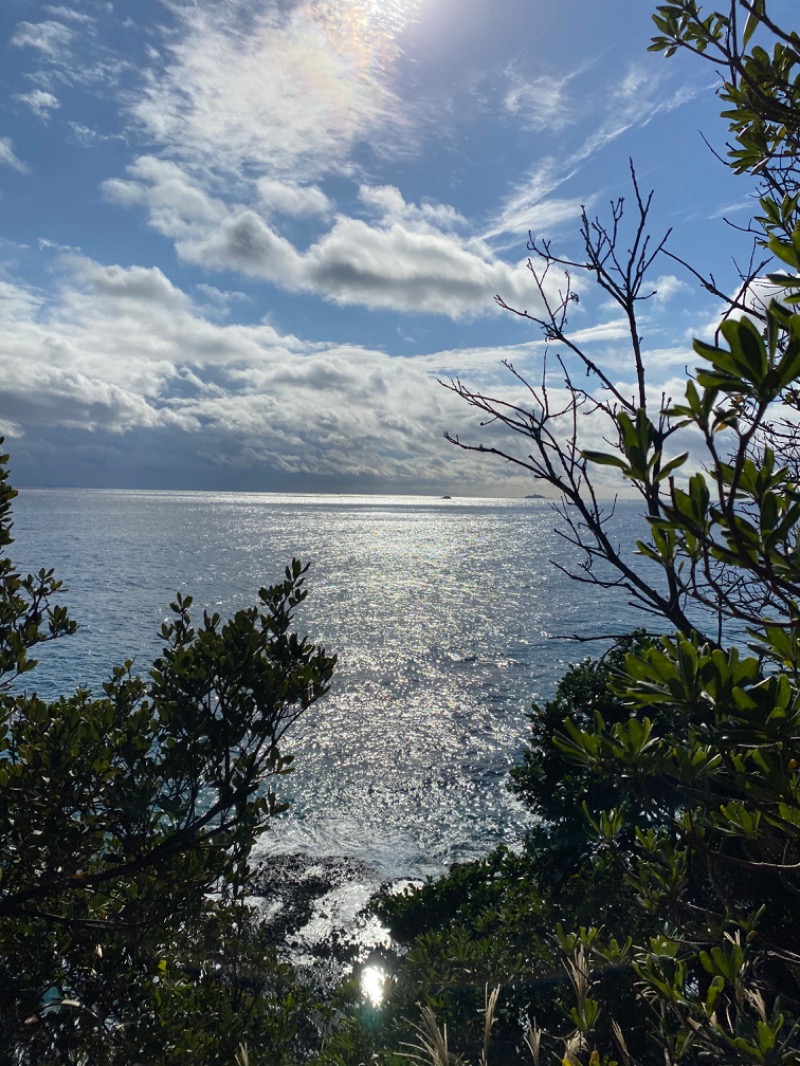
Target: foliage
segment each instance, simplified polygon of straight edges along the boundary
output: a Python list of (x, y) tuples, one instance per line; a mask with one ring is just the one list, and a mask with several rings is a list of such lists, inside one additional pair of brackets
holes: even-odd
[(251, 848), (281, 806), (267, 782), (291, 769), (279, 746), (286, 731), (327, 688), (336, 659), (292, 632), (293, 614), (305, 597), (303, 565), (294, 560), (281, 583), (260, 591), (258, 605), (238, 612), (228, 622), (207, 613), (196, 629), (190, 619), (191, 598), (176, 597), (173, 620), (162, 627), (164, 649), (147, 679), (133, 676), (130, 662), (114, 670), (100, 697), (83, 689), (49, 703), (11, 683), (36, 666), (30, 654), (42, 641), (68, 634), (75, 628), (64, 608), (51, 602), (60, 587), (50, 570), (22, 578), (4, 553), (11, 541), (11, 490), (3, 456), (0, 460), (0, 774), (0, 1047), (0, 1061), (23, 1063), (229, 1062), (245, 1034), (259, 1034), (260, 1047), (272, 1046), (271, 1063), (286, 1061), (302, 1014), (286, 970), (272, 960), (249, 921), (244, 901)]
[[(643, 936), (658, 929), (625, 886), (631, 850), (603, 837), (601, 822), (609, 804), (622, 814), (635, 794), (621, 779), (604, 779), (569, 762), (551, 740), (569, 718), (588, 726), (598, 712), (611, 721), (627, 721), (631, 712), (612, 691), (612, 679), (623, 664), (626, 651), (649, 643), (639, 634), (622, 641), (601, 659), (573, 666), (559, 684), (555, 698), (531, 713), (531, 735), (522, 763), (512, 771), (512, 786), (536, 817), (519, 851), (501, 847), (479, 861), (455, 865), (446, 876), (380, 899), (375, 908), (406, 952), (396, 970), (390, 1003), (383, 1008), (382, 1029), (374, 1036), (375, 1049), (419, 1043), (419, 1034), (407, 1023), (419, 1002), (430, 1012), (424, 1031), (430, 1035), (433, 1016), (446, 1019), (451, 1044), (476, 1062), (484, 1051), (483, 1007), (487, 986), (502, 989), (493, 1007), (491, 1061), (511, 1064), (531, 1062), (518, 1019), (534, 1016), (542, 1027), (559, 1030), (571, 1005), (571, 984), (563, 965), (566, 956), (555, 931), (603, 923), (608, 939), (625, 939), (638, 930)], [(606, 960), (597, 976), (607, 1002), (615, 1002), (633, 1024), (643, 1024), (643, 1015), (632, 999), (632, 968)], [(608, 1048), (614, 1047), (611, 1030), (600, 1020)]]
[[(652, 39), (651, 50), (671, 55), (680, 48), (708, 60), (723, 72), (724, 81), (718, 93), (726, 108), (723, 113), (737, 142), (729, 148), (730, 166), (735, 173), (759, 175), (768, 195), (777, 200), (797, 192), (797, 157), (800, 128), (800, 37), (796, 31), (782, 27), (770, 15), (774, 8), (763, 0), (733, 0), (726, 11), (712, 11), (704, 16), (695, 0), (681, 0), (658, 6), (654, 19), (659, 34)], [(760, 42), (765, 30), (772, 42), (771, 52)], [(785, 223), (779, 227), (785, 236), (791, 238), (792, 228)]]
[[(499, 422), (523, 438), (524, 450), (455, 441), (459, 446), (500, 455), (561, 492), (563, 533), (584, 555), (576, 580), (623, 588), (634, 602), (675, 629), (673, 634), (626, 654), (608, 706), (590, 715), (588, 705), (566, 719), (555, 739), (561, 761), (532, 751), (516, 777), (541, 811), (553, 807), (556, 827), (575, 829), (567, 804), (586, 785), (588, 830), (624, 855), (625, 881), (647, 918), (631, 926), (632, 939), (612, 937), (601, 910), (578, 932), (556, 931), (573, 994), (563, 1027), (538, 1032), (537, 1054), (593, 1065), (612, 1054), (625, 1063), (800, 1063), (800, 939), (793, 916), (800, 891), (800, 449), (797, 429), (800, 404), (800, 228), (797, 141), (800, 124), (800, 35), (775, 23), (768, 0), (731, 0), (722, 11), (705, 12), (692, 0), (658, 6), (653, 47), (668, 54), (682, 48), (711, 60), (724, 77), (720, 91), (731, 135), (729, 166), (758, 179), (760, 209), (746, 229), (765, 258), (752, 261), (735, 296), (725, 297), (712, 278), (688, 268), (707, 290), (725, 299), (718, 336), (693, 346), (699, 362), (681, 398), (653, 403), (637, 309), (652, 291), (646, 278), (667, 249), (666, 237), (652, 242), (647, 231), (651, 199), (641, 193), (634, 173), (634, 225), (626, 232), (622, 199), (612, 204), (610, 221), (582, 219), (584, 255), (571, 261), (531, 236), (531, 269), (542, 313), (517, 312), (541, 327), (565, 385), (566, 403), (556, 402), (545, 362), (542, 388), (525, 385), (528, 400), (516, 404), (477, 393), (457, 380), (449, 385), (488, 421)], [(570, 335), (574, 272), (584, 272), (623, 310), (629, 324), (635, 383), (631, 396)], [(611, 470), (640, 497), (647, 528), (633, 560), (612, 538), (597, 476)], [(624, 1001), (615, 1000), (601, 984), (610, 967), (636, 975)], [(603, 422), (610, 448), (588, 449), (582, 440), (585, 414)], [(703, 455), (699, 463), (674, 447), (678, 432)], [(547, 276), (558, 268), (566, 274), (555, 300)], [(767, 268), (772, 298), (759, 298), (756, 283)], [(592, 810), (608, 788), (606, 813)], [(572, 768), (558, 785), (555, 771), (565, 763)], [(589, 685), (579, 698), (597, 702)]]
[[(520, 763), (510, 771), (510, 787), (536, 818), (526, 837), (527, 852), (536, 854), (542, 882), (551, 895), (562, 894), (586, 860), (597, 860), (598, 841), (610, 835), (609, 813), (616, 830), (614, 836), (617, 846), (631, 844), (635, 827), (648, 821), (635, 785), (616, 773), (604, 775), (595, 769), (568, 762), (552, 740), (569, 723), (581, 729), (590, 729), (600, 719), (610, 726), (629, 720), (632, 711), (614, 690), (613, 681), (624, 666), (626, 654), (650, 646), (653, 640), (640, 631), (618, 640), (599, 660), (588, 659), (570, 668), (558, 684), (555, 698), (542, 706), (534, 705), (530, 716), (530, 735)], [(667, 804), (677, 801), (667, 782), (660, 783)], [(585, 897), (586, 885), (580, 892)]]

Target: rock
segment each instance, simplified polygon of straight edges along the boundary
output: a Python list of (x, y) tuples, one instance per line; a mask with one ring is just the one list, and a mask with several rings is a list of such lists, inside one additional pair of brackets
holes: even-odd
[(357, 859), (333, 856), (321, 858), (300, 853), (266, 855), (256, 866), (252, 877), (249, 895), (259, 912), (259, 920), (279, 950), (283, 949), (289, 961), (315, 983), (331, 987), (377, 950), (396, 955), (388, 931), (369, 910), (369, 902), (379, 891), (390, 889), (390, 885), (381, 882), (374, 868)]

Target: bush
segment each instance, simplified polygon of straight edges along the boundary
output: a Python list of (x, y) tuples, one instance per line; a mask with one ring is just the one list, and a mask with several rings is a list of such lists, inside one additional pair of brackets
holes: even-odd
[(130, 662), (114, 670), (100, 697), (83, 688), (49, 703), (18, 685), (36, 665), (30, 653), (44, 641), (66, 637), (75, 628), (64, 608), (52, 602), (60, 587), (50, 570), (23, 578), (5, 553), (11, 541), (11, 502), (16, 492), (7, 484), (6, 455), (0, 458), (0, 915), (0, 1060), (15, 1064), (173, 1062), (230, 1063), (240, 1043), (257, 1037), (261, 1062), (286, 1063), (303, 1024), (302, 998), (251, 926), (244, 901), (252, 846), (281, 806), (268, 783), (292, 768), (280, 745), (286, 731), (327, 689), (336, 660), (291, 630), (295, 610), (305, 597), (303, 565), (294, 560), (280, 584), (259, 591), (259, 605), (239, 611), (228, 622), (207, 613), (197, 628), (190, 622), (190, 598), (176, 598), (173, 620), (162, 628), (165, 649), (147, 678), (133, 676)]

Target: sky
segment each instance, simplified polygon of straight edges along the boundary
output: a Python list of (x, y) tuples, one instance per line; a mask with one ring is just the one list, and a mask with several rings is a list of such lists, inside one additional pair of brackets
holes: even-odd
[[(1, 0), (0, 15), (0, 420), (16, 485), (41, 486), (517, 496), (542, 489), (514, 465), (456, 449), (443, 433), (525, 450), (525, 443), (481, 426), (473, 410), (438, 382), (455, 378), (505, 399), (524, 397), (502, 360), (537, 383), (545, 344), (534, 325), (496, 306), (495, 294), (519, 309), (537, 309), (526, 247), (529, 231), (567, 256), (577, 255), (581, 205), (605, 218), (614, 197), (631, 195), (629, 159), (645, 192), (653, 189), (653, 239), (672, 229), (669, 248), (732, 292), (747, 246), (737, 228), (752, 212), (752, 182), (731, 175), (712, 150), (725, 152), (725, 133), (712, 67), (689, 57), (648, 54), (652, 5), (645, 0), (86, 0), (61, 3)], [(709, 294), (673, 260), (663, 256), (653, 265), (653, 297), (644, 307), (641, 328), (653, 390), (674, 395), (692, 364), (691, 338), (706, 331), (716, 312)], [(579, 278), (569, 326), (622, 387), (632, 389), (631, 355), (620, 314)]]

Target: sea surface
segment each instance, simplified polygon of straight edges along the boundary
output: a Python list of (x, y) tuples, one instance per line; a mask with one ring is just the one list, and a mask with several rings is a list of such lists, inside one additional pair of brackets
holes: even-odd
[[(575, 552), (556, 531), (560, 519), (545, 501), (80, 490), (22, 490), (15, 504), (13, 559), (23, 571), (53, 566), (68, 590), (61, 595), (80, 627), (77, 635), (42, 648), (39, 667), (25, 679), (26, 687), (49, 697), (82, 685), (98, 688), (113, 666), (131, 657), (143, 674), (160, 650), (158, 632), (176, 592), (193, 595), (198, 619), (204, 606), (225, 614), (255, 602), (258, 588), (279, 579), (292, 556), (310, 562), (309, 596), (298, 617), (298, 627), (340, 658), (330, 694), (307, 712), (287, 740), (297, 769), (277, 787), (292, 808), (275, 821), (262, 846), (267, 851), (349, 856), (369, 862), (382, 878), (418, 877), (485, 853), (496, 843), (518, 841), (526, 814), (505, 789), (506, 776), (525, 742), (530, 704), (549, 697), (568, 664), (603, 650), (604, 644), (580, 644), (571, 637), (628, 631), (644, 621), (620, 592), (575, 583), (553, 564), (576, 568)], [(621, 543), (631, 550), (640, 525), (635, 504), (619, 504), (613, 520)]]

